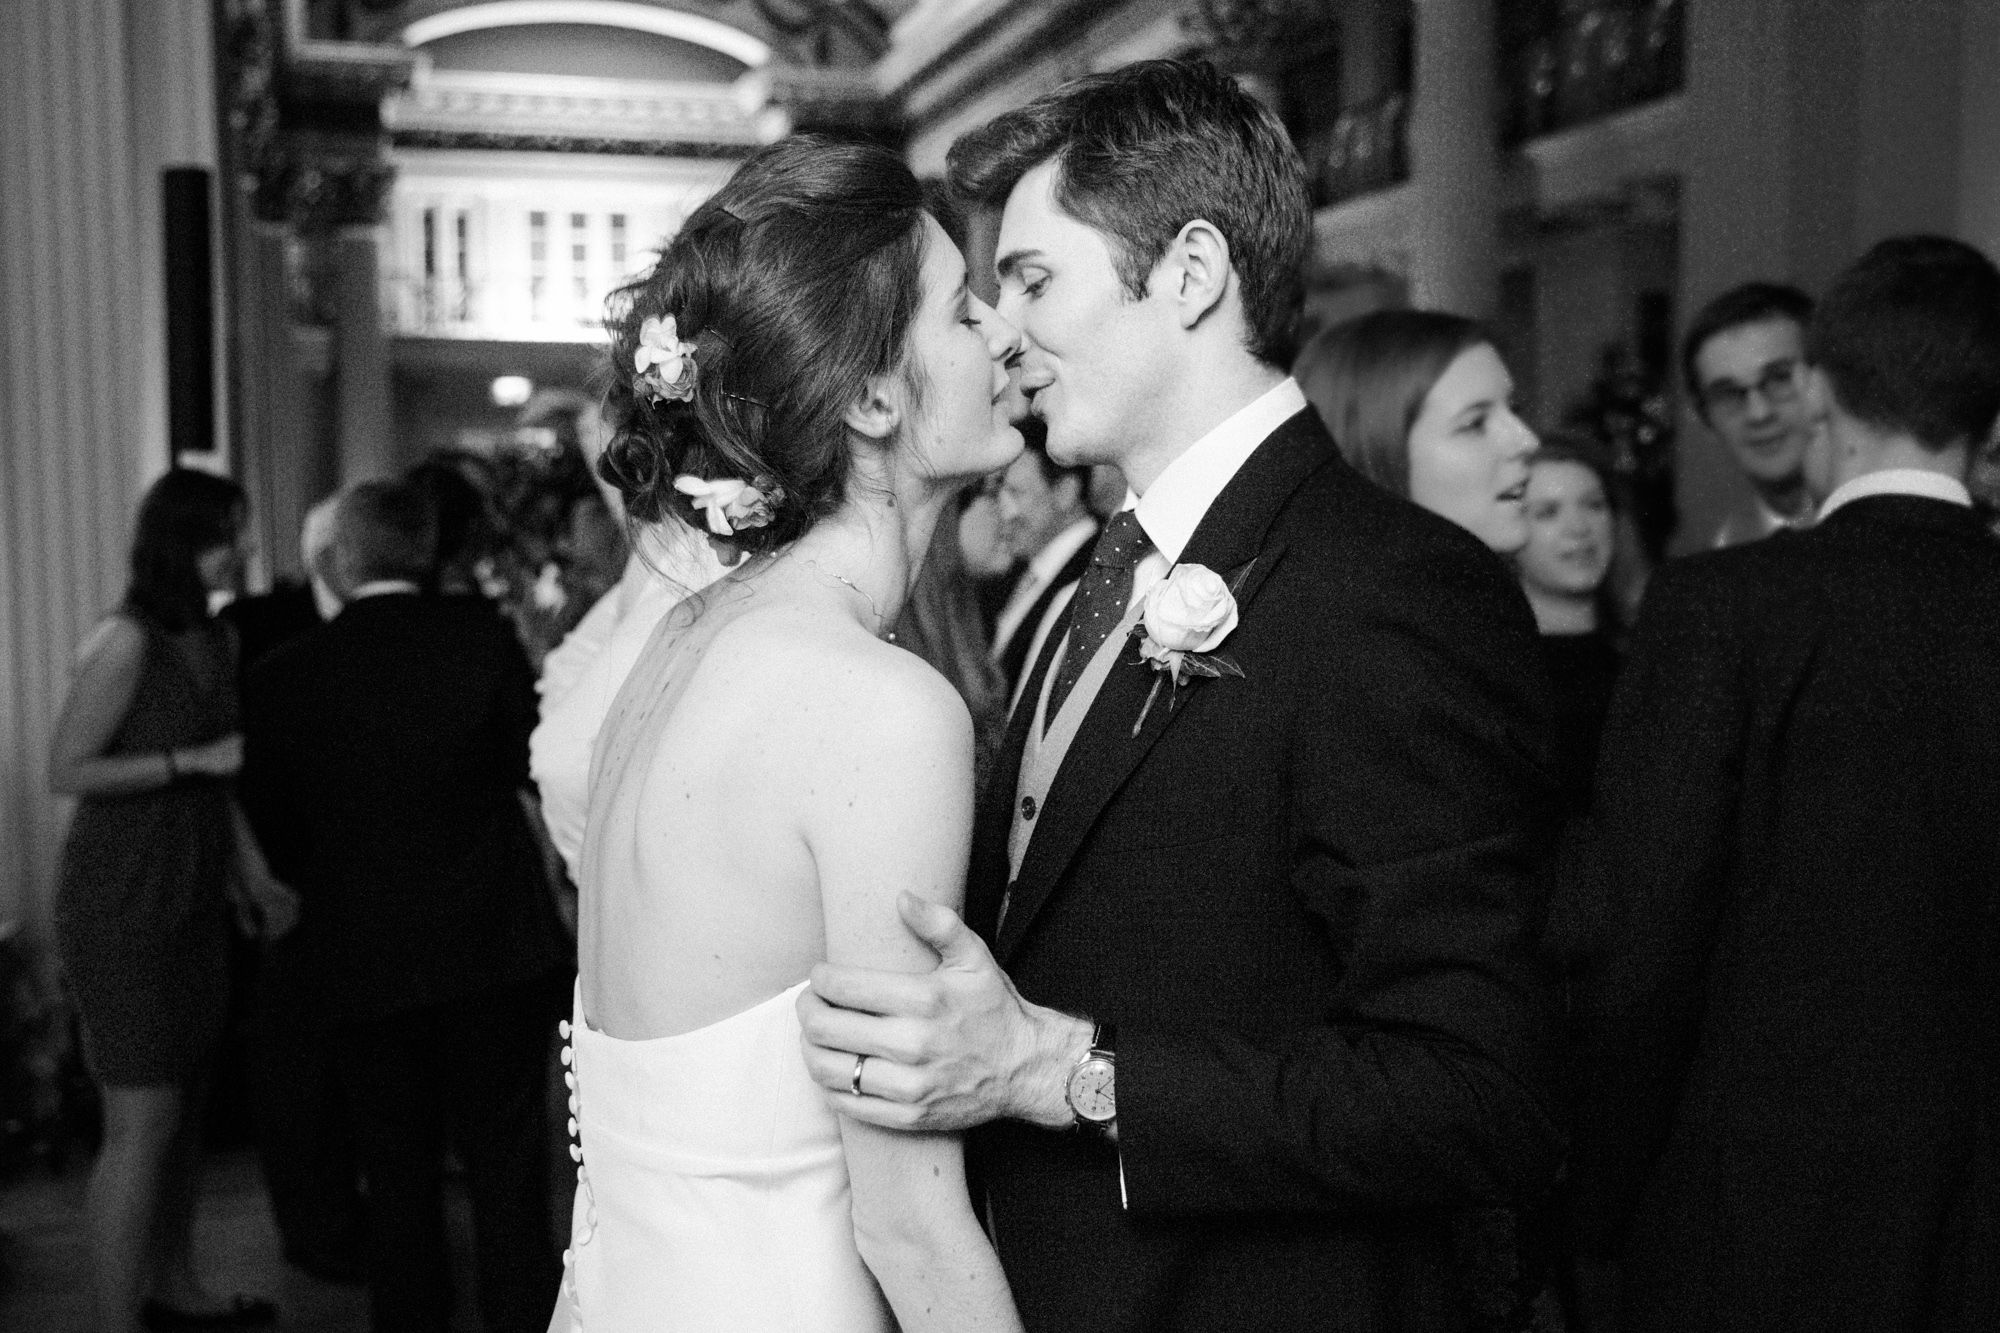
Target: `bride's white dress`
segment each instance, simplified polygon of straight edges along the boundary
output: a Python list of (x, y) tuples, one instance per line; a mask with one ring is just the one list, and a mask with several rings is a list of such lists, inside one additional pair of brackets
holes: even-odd
[(720, 1022), (677, 1036), (627, 1042), (593, 1030), (585, 1019), (579, 990), (571, 1020), (564, 1028), (579, 1181), (564, 1280), (574, 1328), (590, 1333), (673, 1333), (686, 1329), (738, 1333), (883, 1333), (896, 1327), (876, 1284), (855, 1250), (850, 1218), (848, 1178), (836, 1118), (805, 1071), (794, 1003), (803, 983)]

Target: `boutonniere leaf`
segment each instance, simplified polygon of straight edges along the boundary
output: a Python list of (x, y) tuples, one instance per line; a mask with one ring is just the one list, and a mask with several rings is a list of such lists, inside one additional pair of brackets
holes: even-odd
[(1232, 659), (1215, 651), (1240, 622), (1234, 589), (1241, 588), (1250, 566), (1239, 572), (1233, 587), (1207, 566), (1195, 564), (1177, 565), (1146, 594), (1141, 621), (1133, 635), (1140, 640), (1139, 659), (1158, 672), (1131, 734), (1138, 736), (1163, 686), (1169, 687), (1169, 712), (1177, 706), (1182, 688), (1194, 678), (1244, 677), (1243, 669)]

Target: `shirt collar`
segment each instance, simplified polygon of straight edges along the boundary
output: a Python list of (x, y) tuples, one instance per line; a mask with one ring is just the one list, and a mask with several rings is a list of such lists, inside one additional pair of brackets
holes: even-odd
[(1084, 517), (1077, 520), (1057, 534), (1029, 561), (1026, 575), (1040, 585), (1044, 585), (1055, 577), (1069, 561), (1097, 532), (1097, 524), (1094, 518)]
[(1287, 377), (1202, 436), (1162, 471), (1142, 497), (1128, 492), (1125, 508), (1135, 508), (1135, 516), (1157, 550), (1170, 565), (1177, 562), (1206, 512), (1251, 454), (1278, 427), (1306, 406), (1306, 398), (1295, 380)]
[(1972, 504), (1970, 492), (1962, 481), (1942, 473), (1919, 468), (1890, 468), (1863, 474), (1838, 487), (1822, 504), (1818, 516), (1821, 521), (1838, 509), (1858, 499), (1881, 495), (1903, 495), (1932, 499), (1968, 507)]

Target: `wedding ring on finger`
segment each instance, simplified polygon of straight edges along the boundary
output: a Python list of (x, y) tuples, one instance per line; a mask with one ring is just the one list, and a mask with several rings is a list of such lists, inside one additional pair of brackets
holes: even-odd
[(850, 1083), (850, 1091), (852, 1095), (858, 1098), (864, 1095), (861, 1084), (864, 1065), (869, 1056), (865, 1054), (857, 1055)]

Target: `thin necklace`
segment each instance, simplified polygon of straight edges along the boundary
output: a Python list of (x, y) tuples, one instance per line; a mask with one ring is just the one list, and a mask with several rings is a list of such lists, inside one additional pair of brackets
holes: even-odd
[(887, 621), (875, 599), (855, 582), (843, 575), (823, 568), (815, 561), (808, 559), (800, 562), (812, 567), (818, 572), (837, 581), (851, 589), (864, 598), (869, 605), (876, 618), (878, 625), (878, 632), (888, 642), (895, 643), (897, 637), (894, 631), (887, 629)]

